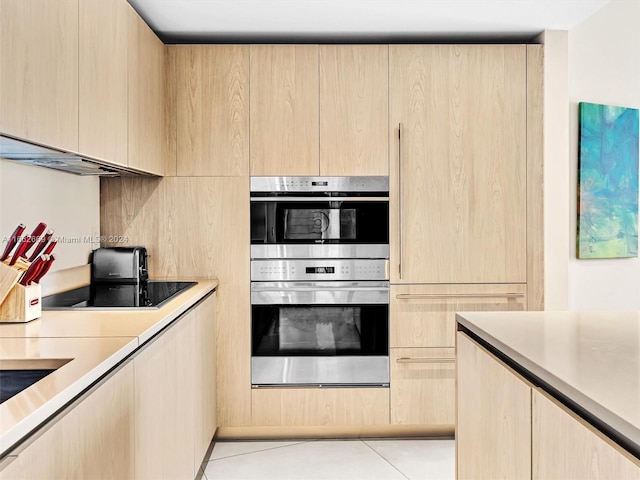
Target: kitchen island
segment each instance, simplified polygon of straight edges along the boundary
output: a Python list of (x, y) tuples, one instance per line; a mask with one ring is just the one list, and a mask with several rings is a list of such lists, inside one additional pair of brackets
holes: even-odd
[[(171, 407), (170, 392), (181, 403), (186, 399), (176, 397), (176, 387), (192, 391), (188, 399), (193, 405), (181, 404), (191, 419), (191, 431), (185, 433), (182, 419), (179, 427), (185, 436), (178, 440), (184, 445), (185, 468), (175, 475), (196, 470), (215, 430), (215, 307), (213, 294), (218, 284), (217, 280), (198, 280), (197, 284), (176, 296), (158, 309), (103, 311), (45, 311), (38, 320), (19, 324), (0, 324), (0, 363), (2, 369), (53, 368), (52, 373), (0, 404), (0, 477), (13, 478), (33, 456), (46, 464), (49, 457), (64, 455), (77, 460), (77, 466), (53, 457), (47, 468), (59, 468), (60, 478), (81, 478), (92, 473), (89, 466), (100, 452), (90, 449), (114, 448), (105, 444), (100, 434), (120, 448), (118, 456), (109, 460), (108, 468), (122, 468), (109, 471), (120, 478), (153, 478), (153, 465), (146, 472), (144, 462), (133, 463), (138, 449), (148, 443), (149, 433), (166, 443), (162, 432), (153, 432), (145, 422), (160, 425), (174, 417), (180, 419), (180, 413), (170, 416), (159, 412), (156, 407)], [(89, 419), (103, 419), (103, 423), (83, 429), (83, 408)], [(58, 449), (75, 448), (77, 456)], [(77, 438), (71, 438), (70, 432), (78, 426)], [(209, 424), (208, 431), (202, 431), (202, 424)], [(197, 422), (194, 414), (203, 411)], [(164, 467), (161, 459), (154, 464)], [(185, 375), (188, 368), (192, 375)]]
[(640, 312), (470, 312), (457, 314), (457, 472), (458, 478), (640, 478)]

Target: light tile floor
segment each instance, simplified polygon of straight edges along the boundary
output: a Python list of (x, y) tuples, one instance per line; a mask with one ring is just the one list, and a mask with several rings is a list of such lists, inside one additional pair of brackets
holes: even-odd
[(408, 439), (355, 439), (351, 440), (253, 441), (216, 443), (209, 460), (205, 465), (204, 479), (209, 480), (425, 480), (447, 480), (455, 478), (454, 440)]

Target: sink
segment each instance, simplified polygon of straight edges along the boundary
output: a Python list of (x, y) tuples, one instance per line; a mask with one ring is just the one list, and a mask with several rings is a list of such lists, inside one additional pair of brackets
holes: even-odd
[(11, 359), (9, 360), (0, 360), (0, 403), (2, 403), (40, 380), (72, 360), (73, 359)]

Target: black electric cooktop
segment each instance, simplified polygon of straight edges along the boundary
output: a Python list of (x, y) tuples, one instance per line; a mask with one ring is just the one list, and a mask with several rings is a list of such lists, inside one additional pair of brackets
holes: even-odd
[(42, 298), (42, 310), (65, 310), (88, 309), (99, 310), (122, 309), (157, 309), (176, 295), (197, 284), (197, 282), (150, 281), (137, 284), (126, 284), (110, 283), (94, 284)]

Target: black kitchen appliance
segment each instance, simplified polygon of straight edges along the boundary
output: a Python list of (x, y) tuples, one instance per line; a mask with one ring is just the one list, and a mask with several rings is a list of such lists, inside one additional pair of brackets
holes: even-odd
[(145, 247), (141, 246), (131, 247), (99, 248), (93, 252), (91, 266), (91, 284), (80, 288), (56, 294), (43, 298), (42, 305), (43, 310), (65, 310), (88, 309), (99, 310), (122, 309), (153, 309), (158, 308), (176, 295), (198, 283), (196, 282), (161, 281), (148, 281), (148, 275), (147, 252)]
[(92, 258), (91, 280), (92, 284), (103, 283), (135, 284), (146, 281), (148, 278), (147, 257), (148, 259), (146, 248), (142, 246), (134, 246), (130, 247), (100, 248), (93, 251)]

